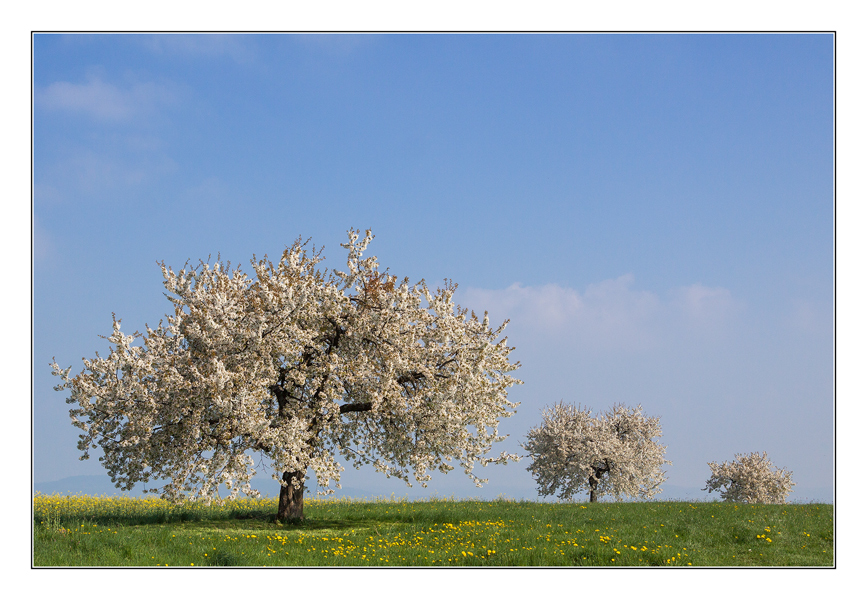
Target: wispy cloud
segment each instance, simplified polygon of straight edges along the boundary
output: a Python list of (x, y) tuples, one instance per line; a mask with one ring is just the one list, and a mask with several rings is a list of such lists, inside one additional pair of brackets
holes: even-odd
[(676, 336), (716, 333), (725, 325), (736, 305), (729, 291), (723, 288), (712, 288), (696, 284), (672, 290), (665, 299), (650, 291), (633, 289), (634, 277), (628, 274), (620, 277), (589, 285), (584, 292), (551, 284), (540, 286), (526, 286), (516, 283), (503, 290), (488, 290), (473, 288), (460, 292), (458, 298), (461, 304), (477, 311), (488, 310), (493, 322), (498, 323), (507, 318), (511, 320), (509, 333), (524, 340), (532, 339), (542, 342), (546, 339), (557, 343), (570, 342), (610, 349), (646, 350), (654, 348)]
[(33, 258), (35, 263), (42, 263), (51, 258), (54, 254), (55, 250), (55, 246), (49, 233), (42, 224), (40, 219), (34, 216), (32, 225), (33, 245)]
[(818, 302), (799, 299), (792, 301), (789, 307), (782, 315), (783, 324), (789, 329), (803, 333), (827, 335), (833, 332), (833, 309), (829, 306), (821, 306)]
[(255, 52), (249, 41), (250, 36), (239, 34), (160, 34), (141, 38), (149, 50), (156, 54), (163, 55), (200, 57), (207, 58), (228, 57), (237, 63), (247, 63), (255, 60)]
[(309, 34), (299, 34), (291, 36), (292, 40), (303, 47), (334, 57), (343, 57), (351, 55), (361, 49), (377, 43), (379, 38), (375, 35), (361, 34), (322, 34), (313, 33)]
[(53, 83), (36, 93), (36, 104), (49, 111), (64, 111), (83, 114), (100, 121), (116, 122), (128, 120), (135, 116), (150, 113), (159, 106), (172, 102), (175, 96), (166, 86), (151, 82), (132, 82), (124, 88), (105, 81), (98, 76), (90, 74), (85, 83), (75, 83), (63, 81)]
[(228, 198), (228, 189), (225, 183), (218, 178), (214, 177), (210, 177), (203, 180), (198, 184), (186, 190), (182, 195), (186, 200), (195, 203), (220, 203), (224, 201)]
[(115, 194), (120, 191), (147, 185), (159, 178), (174, 171), (177, 167), (176, 163), (165, 154), (157, 152), (104, 152), (81, 148), (49, 167), (42, 180), (36, 186), (36, 200), (39, 205), (44, 202), (53, 203), (68, 199), (70, 195), (84, 194), (89, 197), (93, 198), (105, 193)]
[(33, 187), (33, 194), (34, 204), (39, 207), (47, 207), (56, 206), (62, 203), (64, 199), (62, 194), (55, 186), (42, 183), (35, 183)]

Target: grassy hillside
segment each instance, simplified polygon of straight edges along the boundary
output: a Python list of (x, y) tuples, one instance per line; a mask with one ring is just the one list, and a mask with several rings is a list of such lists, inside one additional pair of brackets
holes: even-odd
[(299, 524), (275, 523), (276, 499), (240, 500), (217, 506), (190, 505), (174, 506), (162, 500), (113, 497), (38, 495), (34, 498), (34, 565), (193, 566), (749, 566), (833, 566), (833, 505), (826, 504), (748, 505), (715, 502), (567, 503), (456, 500), (451, 499), (417, 502), (394, 500), (305, 500), (305, 521)]

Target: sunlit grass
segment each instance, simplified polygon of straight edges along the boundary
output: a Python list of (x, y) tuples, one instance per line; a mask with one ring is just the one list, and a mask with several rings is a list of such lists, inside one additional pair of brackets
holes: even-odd
[(786, 505), (748, 505), (725, 503), (662, 502), (585, 504), (441, 499), (411, 502), (397, 499), (305, 499), (306, 520), (300, 524), (275, 523), (276, 499), (244, 499), (208, 506), (201, 504), (173, 505), (160, 499), (37, 495), (34, 499), (34, 565), (259, 566), (673, 566), (770, 565), (833, 566), (833, 506), (824, 504)]

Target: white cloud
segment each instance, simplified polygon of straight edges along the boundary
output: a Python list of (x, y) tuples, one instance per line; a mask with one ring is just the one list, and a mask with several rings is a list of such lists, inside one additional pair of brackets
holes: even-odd
[(583, 297), (589, 309), (585, 314), (581, 325), (600, 334), (615, 334), (619, 337), (631, 337), (646, 329), (660, 313), (660, 299), (650, 291), (634, 291), (631, 287), (635, 279), (630, 273), (615, 279), (589, 285)]
[(723, 309), (731, 304), (731, 295), (730, 291), (724, 288), (710, 288), (697, 283), (689, 286), (679, 288), (674, 292), (677, 299), (678, 304), (693, 316), (700, 318), (710, 312), (717, 311)]
[(699, 284), (692, 285), (678, 288), (670, 292), (671, 304), (673, 309), (677, 314), (686, 319), (691, 327), (703, 330), (715, 330), (724, 326), (730, 316), (739, 306), (733, 299), (730, 291), (720, 287), (712, 288)]
[(100, 77), (90, 74), (86, 83), (56, 82), (36, 93), (36, 103), (47, 110), (76, 112), (85, 114), (97, 120), (115, 122), (127, 120), (132, 117), (151, 112), (159, 105), (171, 102), (175, 96), (166, 87), (152, 82), (133, 82), (125, 88), (103, 81)]
[(665, 302), (654, 292), (633, 289), (634, 277), (629, 273), (620, 277), (589, 285), (584, 292), (551, 284), (540, 286), (526, 286), (516, 283), (503, 290), (488, 290), (472, 288), (459, 292), (458, 299), (461, 305), (477, 311), (489, 310), (492, 324), (498, 324), (507, 318), (511, 320), (508, 330), (511, 340), (565, 343), (574, 343), (595, 348), (640, 351), (656, 348), (673, 338), (688, 335), (714, 333), (727, 322), (734, 305), (730, 292), (723, 288), (710, 288), (697, 284), (673, 290)]

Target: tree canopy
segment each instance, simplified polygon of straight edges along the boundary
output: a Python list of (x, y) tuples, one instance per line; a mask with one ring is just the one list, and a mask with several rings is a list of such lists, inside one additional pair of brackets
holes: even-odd
[[(473, 473), (474, 466), (517, 460), (516, 455), (487, 456), (493, 444), (505, 438), (498, 434), (499, 419), (510, 416), (518, 404), (508, 401), (508, 387), (522, 382), (508, 374), (520, 365), (509, 361), (507, 338), (499, 339), (508, 321), (492, 330), (487, 313), (481, 318), (452, 302), (456, 286), (449, 282), (432, 292), (423, 280), (414, 285), (380, 270), (375, 257), (362, 257), (373, 236), (349, 230), (347, 272), (320, 270), (321, 253), (298, 240), (284, 251), (278, 263), (252, 257), (255, 279), (221, 261), (175, 271), (160, 262), (166, 293), (175, 310), (154, 329), (147, 326), (145, 334), (124, 335), (114, 314), (110, 355), (84, 361), (84, 370), (73, 378), (53, 360), (53, 372), (63, 380), (55, 390), (69, 390), (70, 418), (82, 430), (78, 446), (86, 459), (91, 449), (102, 448), (104, 465), (119, 488), (130, 489), (138, 482), (166, 479), (169, 483), (153, 491), (173, 500), (214, 498), (221, 487), (233, 498), (239, 493), (257, 495), (250, 485), (258, 454), (270, 460), (269, 470), (281, 483), (281, 514), (300, 517), (303, 480), (309, 468), (314, 468), (318, 485), (327, 492), (341, 479), (339, 457), (356, 467), (368, 463), (387, 476), (425, 484), (433, 470), (449, 472), (455, 460), (478, 486), (485, 482)], [(294, 511), (283, 510), (286, 495), (296, 494)]]
[(784, 468), (776, 469), (767, 457), (767, 452), (754, 452), (748, 455), (736, 454), (734, 461), (720, 463), (708, 462), (712, 475), (707, 481), (704, 489), (710, 493), (719, 490), (724, 501), (751, 503), (778, 504), (784, 503), (794, 484), (791, 478), (793, 473)]
[(671, 463), (663, 459), (665, 448), (654, 439), (662, 435), (659, 419), (644, 417), (642, 407), (632, 408), (616, 405), (606, 413), (593, 417), (589, 408), (582, 408), (560, 402), (544, 411), (542, 424), (530, 430), (523, 448), (529, 452), (532, 462), (528, 469), (536, 480), (540, 495), (551, 495), (559, 492), (559, 498), (568, 499), (579, 493), (589, 492), (591, 502), (596, 501), (597, 496), (611, 495), (619, 500), (623, 497), (649, 498), (661, 491), (659, 486), (665, 479), (662, 465)]

